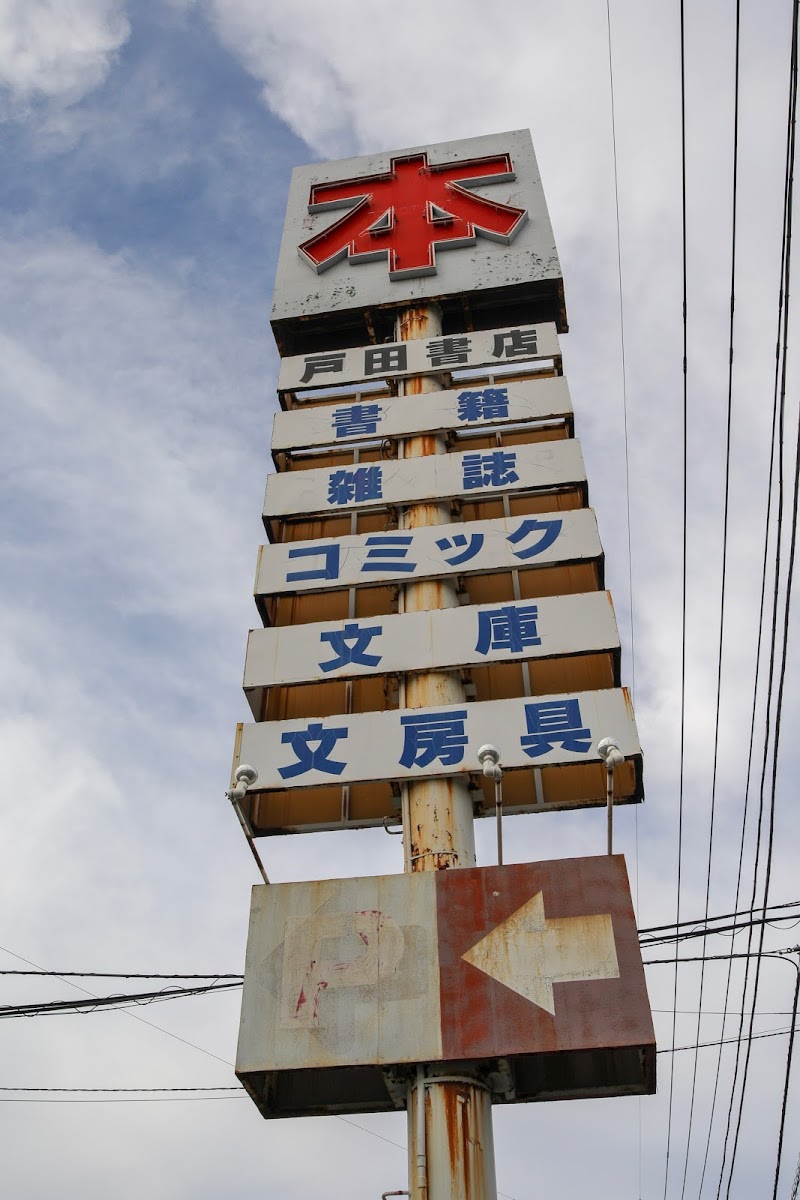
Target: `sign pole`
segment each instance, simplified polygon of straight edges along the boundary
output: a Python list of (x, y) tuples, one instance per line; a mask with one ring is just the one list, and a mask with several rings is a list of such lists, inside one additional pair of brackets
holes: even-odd
[[(409, 1176), (412, 1200), (496, 1200), (491, 1097), (484, 1084), (465, 1075), (454, 1076), (439, 1068), (420, 1069), (408, 1095)], [(408, 782), (406, 870), (413, 872), (470, 867), (476, 865), (472, 798), (465, 780), (451, 778)], [(465, 695), (459, 672), (433, 671), (407, 676), (401, 686), (400, 708), (464, 705)], [(457, 579), (440, 578), (409, 583), (400, 588), (400, 612), (411, 612), (459, 607)], [(396, 341), (436, 337), (442, 334), (440, 307), (431, 303), (405, 307), (396, 321)], [(408, 506), (401, 518), (402, 529), (414, 529), (451, 523), (450, 504), (434, 502)], [(444, 438), (436, 433), (407, 438), (401, 445), (404, 459), (448, 452)], [(410, 376), (399, 384), (400, 395), (416, 395), (445, 390), (440, 377), (433, 375)]]
[[(416, 1200), (497, 1200), (491, 1105), (655, 1091), (656, 1050), (628, 881), (621, 855), (502, 866), (502, 814), (597, 806), (606, 798), (602, 765), (614, 764), (618, 801), (642, 800), (641, 751), (628, 693), (619, 684), (619, 635), (603, 580), (602, 554), (557, 337), (567, 328), (561, 271), (529, 132), (515, 132), (299, 168), (293, 173), (271, 321), (281, 356), (279, 397), (263, 516), (270, 544), (261, 548), (255, 594), (264, 626), (249, 637), (244, 685), (255, 721), (238, 727), (230, 792), (252, 837), (386, 825), (402, 815), (403, 874), (264, 885), (253, 890), (236, 1072), (265, 1118), (407, 1109), (409, 1196)], [(491, 814), (490, 779), (495, 779), (498, 866), (476, 867), (474, 817)], [(620, 740), (596, 738), (613, 728)]]

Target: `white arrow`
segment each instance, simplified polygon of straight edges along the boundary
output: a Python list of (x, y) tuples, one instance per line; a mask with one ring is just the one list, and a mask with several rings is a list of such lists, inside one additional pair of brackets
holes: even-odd
[(543, 892), (539, 892), (467, 951), (462, 958), (470, 964), (538, 1006), (555, 1015), (553, 983), (619, 978), (619, 969), (610, 914), (545, 919)]

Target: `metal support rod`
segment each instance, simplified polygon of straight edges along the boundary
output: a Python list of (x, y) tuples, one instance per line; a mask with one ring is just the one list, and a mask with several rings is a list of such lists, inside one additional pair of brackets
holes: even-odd
[[(408, 1092), (410, 1189), (413, 1200), (496, 1200), (491, 1098), (479, 1081), (428, 1078), (421, 1066)], [(407, 838), (405, 842), (405, 869), (412, 872), (470, 867), (476, 865), (472, 798), (466, 781), (458, 778), (408, 781), (407, 788)], [(449, 705), (462, 707), (466, 700), (459, 672), (431, 671), (406, 677), (402, 692), (407, 709)], [(411, 581), (401, 589), (399, 611), (406, 612), (454, 608), (460, 606), (456, 582), (444, 579)], [(441, 313), (436, 304), (420, 304), (403, 309), (396, 322), (396, 341), (442, 336)], [(408, 506), (402, 513), (400, 526), (407, 530), (450, 523), (450, 504), (432, 502)], [(429, 434), (403, 439), (398, 452), (404, 459), (448, 452), (445, 440), (441, 436)], [(399, 384), (399, 396), (427, 394), (444, 390), (441, 376), (425, 375), (406, 379)]]
[(495, 797), (496, 819), (497, 841), (497, 855), (498, 865), (503, 866), (502, 807), (502, 778), (495, 778)]
[(237, 799), (229, 797), (242, 829), (244, 833), (252, 854), (265, 884), (269, 884), (270, 882), (250, 831), (248, 824)]
[(495, 803), (498, 865), (503, 866), (502, 819), (502, 782), (503, 772), (500, 763), (500, 752), (496, 746), (486, 743), (477, 750), (477, 757), (482, 767), (484, 777), (494, 780), (495, 786)]
[(613, 852), (613, 815), (614, 793), (614, 768), (624, 763), (625, 759), (619, 748), (619, 744), (614, 737), (605, 737), (598, 742), (598, 754), (604, 762), (606, 767), (606, 800), (607, 822), (607, 852), (610, 856)]
[(424, 1069), (420, 1064), (417, 1068), (416, 1081), (416, 1101), (415, 1124), (416, 1171), (417, 1175), (416, 1181), (417, 1193), (419, 1197), (426, 1197), (428, 1192), (427, 1181), (426, 1111), (426, 1099)]
[(258, 774), (256, 769), (246, 764), (240, 764), (234, 774), (234, 786), (227, 790), (226, 794), (234, 809), (251, 851), (265, 884), (269, 884), (270, 882), (254, 842), (250, 826), (241, 808), (240, 803), (246, 796), (248, 787), (257, 782)]
[(612, 764), (606, 768), (606, 798), (607, 820), (607, 855), (613, 855), (613, 801), (614, 779), (614, 768)]

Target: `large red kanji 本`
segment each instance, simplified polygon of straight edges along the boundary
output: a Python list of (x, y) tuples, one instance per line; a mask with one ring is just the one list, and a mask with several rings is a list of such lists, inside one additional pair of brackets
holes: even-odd
[(355, 263), (388, 257), (390, 279), (436, 274), (436, 248), (448, 248), (474, 244), (477, 234), (505, 243), (511, 241), (528, 216), (526, 210), (484, 198), (468, 190), (470, 185), (506, 182), (516, 178), (508, 153), (430, 167), (425, 153), (392, 159), (389, 173), (312, 186), (309, 201), (309, 212), (355, 206), (337, 222), (299, 245), (299, 252), (315, 271), (322, 272), (344, 257)]

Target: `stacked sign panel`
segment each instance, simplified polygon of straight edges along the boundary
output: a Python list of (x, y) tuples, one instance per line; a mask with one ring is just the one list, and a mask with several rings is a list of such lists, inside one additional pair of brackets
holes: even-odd
[[(475, 788), (477, 812), (493, 813), (494, 798), (476, 756), (494, 719), (513, 732), (513, 743), (503, 750), (509, 772), (506, 806), (510, 813), (605, 803), (605, 772), (596, 745), (616, 723), (628, 749), (616, 784), (619, 801), (641, 800), (641, 756), (628, 698), (619, 687), (619, 642), (609, 598), (601, 592), (603, 557), (565, 381), (554, 326), (544, 325), (419, 341), (411, 360), (417, 370), (431, 363), (433, 347), (451, 360), (444, 390), (415, 396), (338, 393), (335, 400), (310, 387), (290, 389), (275, 420), (273, 450), (278, 469), (267, 481), (263, 520), (270, 540), (260, 552), (255, 592), (266, 630), (251, 636), (244, 684), (258, 724), (241, 729), (236, 760), (256, 766), (260, 778), (246, 800), (254, 834), (378, 825), (398, 813), (400, 783), (420, 773), (409, 739), (421, 721), (400, 709), (398, 681), (410, 673), (452, 667), (463, 671), (476, 706), (438, 715), (440, 753), (424, 763), (427, 774), (466, 774)], [(457, 582), (463, 606), (456, 614), (438, 616), (436, 640), (431, 619), (397, 611), (401, 589), (410, 582), (448, 577)], [(406, 530), (400, 522), (404, 506), (430, 501), (448, 504), (453, 518), (448, 525)], [(444, 434), (449, 453), (411, 459), (402, 457), (404, 439), (423, 433)], [(281, 377), (290, 382), (319, 383), (321, 354), (285, 360)], [(521, 347), (511, 379), (484, 363), (493, 345)], [(393, 751), (378, 764), (361, 758), (357, 747), (377, 738)], [(614, 706), (586, 717), (595, 690)], [(364, 369), (367, 347), (348, 350), (353, 371)], [(327, 353), (327, 369), (338, 380), (338, 356)], [(483, 708), (481, 702), (503, 699), (503, 711)], [(292, 664), (281, 676), (270, 663)], [(471, 373), (459, 386), (459, 370)]]
[[(255, 720), (239, 727), (233, 761), (258, 771), (241, 806), (252, 836), (351, 829), (399, 821), (402, 789), (417, 780), (460, 778), (470, 786), (476, 815), (495, 815), (495, 785), (483, 775), (477, 750), (488, 741), (502, 750), (504, 811), (513, 815), (605, 804), (607, 771), (597, 744), (614, 735), (626, 760), (615, 772), (615, 800), (623, 804), (643, 799), (641, 750), (630, 699), (620, 680), (620, 643), (610, 597), (604, 589), (603, 555), (561, 360), (559, 336), (566, 328), (561, 276), (529, 134), (511, 134), (296, 170), (278, 270), (273, 326), (282, 356), (272, 443), (275, 471), (267, 480), (254, 598), (264, 626), (249, 635), (243, 686)], [(653, 1090), (655, 1053), (623, 864), (606, 858), (577, 860), (570, 889), (560, 889), (558, 864), (448, 872), (459, 883), (419, 876), (256, 889), (237, 1070), (266, 1116), (346, 1109), (368, 1111), (405, 1104), (404, 1072), (410, 1062), (488, 1062), (494, 1099), (517, 1100)], [(556, 1025), (521, 1042), (502, 1017), (482, 1041), (454, 1041), (459, 974), (489, 1004), (477, 981), (493, 954), (479, 949), (491, 934), (537, 962), (494, 984), (517, 992), (513, 1029), (545, 1011)], [(381, 1024), (380, 1004), (401, 1001), (392, 991), (416, 944), (398, 920), (428, 937), (426, 985), (402, 1019), (415, 1028), (423, 1018), (436, 1045), (368, 1040)], [(483, 926), (460, 932), (455, 960), (443, 896), (454, 887), (485, 894), (508, 899), (485, 910)], [(408, 708), (403, 703), (407, 681), (435, 670), (459, 673), (464, 703)], [(404, 305), (434, 300), (442, 314), (441, 334), (398, 341), (395, 321)], [(458, 609), (405, 611), (405, 588), (424, 580), (446, 580), (458, 591)], [(626, 1037), (600, 1022), (590, 1036), (591, 981), (607, 1007), (621, 986), (632, 996)], [(553, 981), (574, 985), (561, 994), (581, 1013), (558, 1034)], [(440, 506), (442, 523), (407, 528), (403, 513), (419, 504)], [(326, 938), (342, 958), (335, 984), (317, 970)], [(436, 442), (438, 452), (408, 458), (405, 443), (421, 436)], [(422, 376), (433, 390), (406, 396), (404, 382)], [(559, 920), (585, 950), (569, 950)], [(375, 929), (356, 928), (365, 912), (373, 913)], [(587, 945), (598, 962), (580, 965)], [(353, 953), (373, 937), (375, 951)]]

